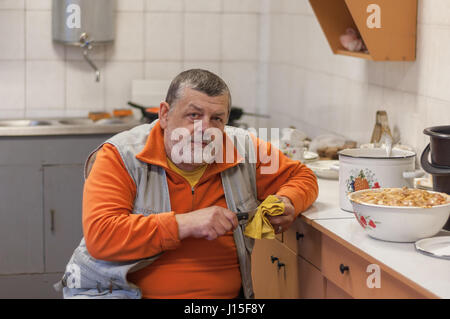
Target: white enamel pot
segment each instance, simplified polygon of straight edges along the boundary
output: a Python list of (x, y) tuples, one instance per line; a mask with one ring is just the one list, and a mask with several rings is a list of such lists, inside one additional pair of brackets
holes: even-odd
[(353, 207), (348, 198), (348, 194), (359, 190), (376, 188), (397, 188), (405, 186), (411, 188), (414, 186), (414, 178), (422, 176), (424, 172), (420, 170), (415, 170), (415, 160), (416, 156), (415, 152), (392, 148), (391, 156), (387, 156), (386, 148), (375, 148), (369, 149), (357, 148), (355, 149), (346, 149), (339, 152), (339, 177), (340, 207), (345, 211), (353, 213)]

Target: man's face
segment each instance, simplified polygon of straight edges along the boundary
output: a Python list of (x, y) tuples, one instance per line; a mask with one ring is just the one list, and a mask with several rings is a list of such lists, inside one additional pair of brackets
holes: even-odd
[(180, 136), (177, 132), (184, 132), (185, 138), (187, 134), (191, 137), (190, 146), (193, 156), (194, 150), (204, 149), (215, 138), (207, 133), (216, 132), (223, 133), (226, 122), (228, 118), (228, 106), (229, 100), (227, 94), (211, 97), (201, 92), (188, 88), (184, 88), (179, 99), (170, 107), (165, 101), (160, 104), (159, 118), (161, 127), (164, 131), (164, 140), (166, 153), (168, 157), (182, 169), (191, 170), (199, 166), (204, 164), (205, 161), (197, 162), (192, 155), (188, 161), (184, 160), (183, 163), (178, 164), (179, 161), (174, 160), (172, 154), (172, 148), (180, 146)]

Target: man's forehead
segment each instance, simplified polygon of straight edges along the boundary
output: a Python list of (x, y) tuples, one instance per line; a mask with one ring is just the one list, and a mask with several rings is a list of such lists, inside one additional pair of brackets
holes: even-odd
[(198, 109), (212, 108), (219, 109), (223, 107), (226, 111), (228, 108), (228, 94), (224, 94), (216, 96), (209, 96), (205, 93), (189, 88), (185, 88), (180, 99), (186, 107)]

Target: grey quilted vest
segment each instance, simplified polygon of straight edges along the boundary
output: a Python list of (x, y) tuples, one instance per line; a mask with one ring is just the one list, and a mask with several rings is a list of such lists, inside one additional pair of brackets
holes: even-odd
[[(67, 265), (62, 279), (54, 285), (56, 290), (63, 290), (63, 298), (130, 298), (137, 299), (142, 297), (140, 288), (127, 280), (127, 274), (146, 267), (165, 252), (147, 258), (126, 262), (115, 262), (98, 260), (92, 257), (88, 252), (83, 238), (71, 257)], [(162, 167), (142, 162), (135, 157), (144, 147), (150, 132), (158, 120), (150, 123), (137, 126), (128, 131), (117, 134), (105, 142), (114, 145), (120, 154), (129, 174), (135, 183), (137, 191), (133, 209), (133, 213), (147, 215), (171, 211), (169, 192), (165, 171)], [(248, 132), (242, 129), (226, 126), (225, 131), (228, 137), (232, 139), (237, 150), (245, 160), (221, 173), (222, 183), (228, 207), (231, 211), (238, 212), (254, 211), (260, 205), (257, 199), (255, 153), (252, 140)], [(255, 240), (244, 236), (243, 232), (247, 221), (240, 221), (233, 235), (237, 250), (243, 289), (245, 298), (254, 298), (251, 271), (251, 254)], [(85, 167), (85, 178), (87, 178), (96, 156), (96, 152), (101, 148), (102, 144), (89, 155)]]

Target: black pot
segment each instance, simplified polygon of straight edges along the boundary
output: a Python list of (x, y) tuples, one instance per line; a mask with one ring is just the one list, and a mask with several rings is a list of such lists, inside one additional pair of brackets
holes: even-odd
[[(430, 136), (430, 144), (427, 145), (422, 154), (421, 159), (421, 165), (424, 170), (433, 176), (433, 190), (439, 192), (443, 192), (450, 195), (450, 125), (447, 126), (439, 126), (427, 128), (424, 131), (425, 134)], [(444, 227), (445, 230), (450, 230), (450, 218)], [(431, 151), (431, 164), (428, 159)]]

